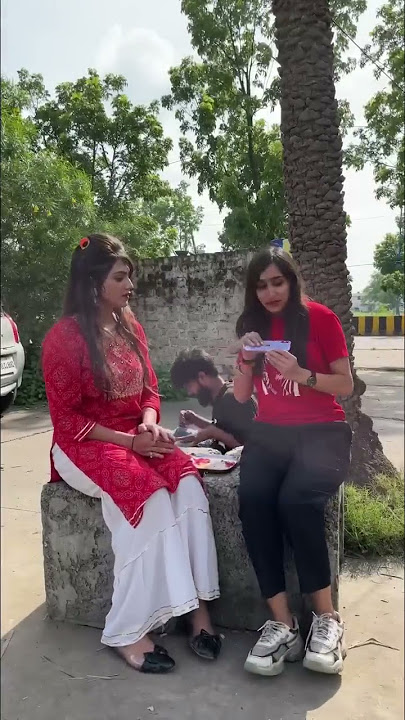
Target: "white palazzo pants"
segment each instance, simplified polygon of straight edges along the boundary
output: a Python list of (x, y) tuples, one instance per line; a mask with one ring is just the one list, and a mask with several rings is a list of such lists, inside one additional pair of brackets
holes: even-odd
[(114, 584), (111, 610), (107, 616), (101, 643), (112, 647), (123, 646), (136, 642), (150, 632), (166, 623), (170, 618), (180, 616), (199, 607), (199, 599), (208, 601), (219, 597), (219, 587), (216, 551), (208, 502), (200, 483), (195, 476), (186, 476), (180, 481), (177, 491), (172, 494), (165, 489), (157, 490), (144, 505), (142, 519), (135, 529), (126, 519), (109, 495), (87, 477), (56, 444), (52, 451), (55, 468), (67, 484), (84, 494), (101, 499), (103, 517), (111, 533), (114, 556)]

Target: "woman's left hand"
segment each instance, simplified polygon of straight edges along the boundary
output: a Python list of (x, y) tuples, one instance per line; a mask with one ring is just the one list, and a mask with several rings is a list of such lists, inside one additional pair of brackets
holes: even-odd
[(266, 353), (266, 358), (272, 366), (276, 368), (285, 379), (292, 381), (299, 382), (301, 378), (302, 369), (299, 365), (296, 357), (289, 352), (274, 350)]
[(174, 437), (170, 431), (163, 428), (156, 423), (143, 423), (138, 426), (138, 432), (141, 434), (147, 432), (151, 433), (154, 441), (162, 440), (165, 442), (174, 442)]

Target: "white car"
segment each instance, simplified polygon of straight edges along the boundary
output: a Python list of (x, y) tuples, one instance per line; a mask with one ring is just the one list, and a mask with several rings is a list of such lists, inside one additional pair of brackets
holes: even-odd
[(23, 347), (20, 341), (17, 325), (10, 316), (5, 313), (1, 307), (1, 386), (0, 409), (1, 415), (7, 410), (14, 401), (18, 390), (21, 384), (25, 361), (25, 355)]

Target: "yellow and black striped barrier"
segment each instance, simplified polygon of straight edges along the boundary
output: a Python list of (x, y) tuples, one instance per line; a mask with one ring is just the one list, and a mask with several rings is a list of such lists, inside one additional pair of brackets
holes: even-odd
[(405, 315), (400, 315), (396, 316), (392, 315), (381, 315), (377, 316), (353, 316), (354, 330), (354, 334), (362, 336), (400, 336), (405, 334)]

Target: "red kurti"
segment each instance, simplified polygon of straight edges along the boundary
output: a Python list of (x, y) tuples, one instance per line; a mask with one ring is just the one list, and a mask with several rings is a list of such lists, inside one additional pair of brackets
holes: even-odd
[[(142, 365), (137, 355), (121, 337), (106, 338), (104, 348), (112, 377), (111, 390), (106, 394), (96, 387), (87, 346), (76, 318), (62, 318), (48, 333), (43, 343), (42, 364), (48, 402), (54, 430), (52, 448), (56, 443), (74, 464), (81, 471), (111, 497), (131, 524), (135, 527), (141, 519), (143, 505), (156, 490), (166, 487), (169, 492), (175, 492), (181, 478), (190, 474), (200, 477), (189, 457), (178, 448), (162, 459), (150, 459), (134, 453), (130, 450), (115, 444), (85, 439), (96, 424), (119, 431), (136, 434), (138, 425), (142, 422), (142, 414), (146, 407), (155, 409), (159, 419), (160, 407), (157, 379), (150, 362), (145, 334), (140, 324), (134, 320), (135, 332), (149, 375), (148, 389), (145, 385)], [(51, 481), (60, 480), (51, 457)]]

